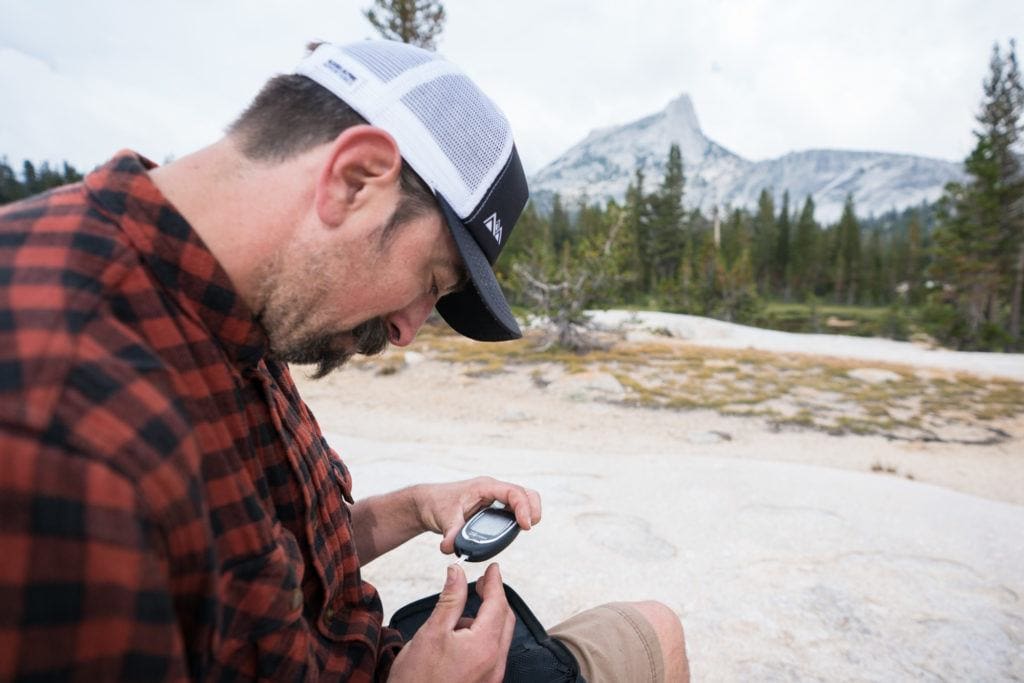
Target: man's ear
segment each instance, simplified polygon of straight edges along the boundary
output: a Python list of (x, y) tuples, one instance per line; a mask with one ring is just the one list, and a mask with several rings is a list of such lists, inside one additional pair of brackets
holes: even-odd
[(330, 226), (339, 226), (350, 213), (380, 201), (385, 191), (397, 185), (401, 172), (402, 158), (396, 142), (385, 130), (367, 125), (356, 125), (341, 132), (331, 145), (318, 180), (316, 190), (316, 209), (322, 222)]

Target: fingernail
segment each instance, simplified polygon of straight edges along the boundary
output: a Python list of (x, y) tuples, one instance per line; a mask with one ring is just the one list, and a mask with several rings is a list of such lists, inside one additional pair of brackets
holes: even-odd
[(445, 582), (446, 587), (452, 586), (455, 582), (456, 570), (454, 565), (449, 565), (447, 568), (446, 584)]

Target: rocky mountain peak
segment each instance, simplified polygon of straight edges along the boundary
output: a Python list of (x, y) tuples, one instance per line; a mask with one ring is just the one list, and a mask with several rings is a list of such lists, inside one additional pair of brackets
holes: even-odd
[(638, 166), (644, 169), (647, 187), (652, 189), (661, 181), (670, 144), (679, 144), (688, 185), (683, 203), (709, 212), (712, 206), (754, 207), (762, 189), (768, 189), (779, 198), (785, 190), (797, 205), (808, 195), (814, 197), (819, 221), (833, 221), (839, 217), (847, 194), (852, 194), (860, 215), (878, 214), (938, 199), (946, 183), (963, 179), (963, 165), (935, 159), (905, 155), (837, 150), (793, 151), (779, 158), (756, 162), (746, 160), (705, 136), (701, 129), (692, 99), (684, 92), (660, 111), (627, 124), (595, 130), (537, 173), (529, 183), (542, 208), (554, 192), (570, 205), (583, 196), (592, 202), (613, 198), (621, 202)]
[(684, 93), (668, 103), (663, 112), (667, 127), (678, 130), (685, 130), (687, 129), (701, 132), (701, 130), (692, 101), (688, 94)]

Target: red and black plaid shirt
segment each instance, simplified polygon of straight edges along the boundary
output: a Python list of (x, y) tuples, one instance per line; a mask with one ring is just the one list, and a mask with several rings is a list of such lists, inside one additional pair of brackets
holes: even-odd
[(397, 632), (384, 627), (376, 589), (361, 580), (349, 519), (350, 474), (328, 446), (283, 365), (266, 359), (267, 340), (226, 275), (185, 219), (162, 197), (145, 172), (153, 164), (124, 151), (81, 183), (6, 207), (0, 214), (0, 680), (119, 680), (241, 679), (370, 681), (384, 679), (402, 642)]

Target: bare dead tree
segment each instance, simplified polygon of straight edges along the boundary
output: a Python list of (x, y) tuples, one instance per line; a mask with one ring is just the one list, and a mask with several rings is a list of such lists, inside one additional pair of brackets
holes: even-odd
[(545, 350), (555, 345), (579, 353), (600, 347), (592, 332), (586, 310), (622, 278), (621, 263), (618, 253), (621, 249), (620, 237), (625, 220), (624, 212), (620, 212), (613, 220), (606, 234), (583, 240), (575, 259), (566, 254), (552, 274), (545, 276), (543, 267), (536, 258), (529, 264), (518, 262), (513, 265), (513, 272), (519, 280), (523, 291), (535, 304), (536, 310), (551, 323), (551, 332), (542, 344), (540, 349)]

